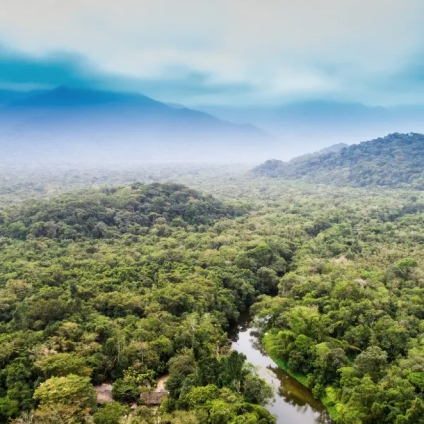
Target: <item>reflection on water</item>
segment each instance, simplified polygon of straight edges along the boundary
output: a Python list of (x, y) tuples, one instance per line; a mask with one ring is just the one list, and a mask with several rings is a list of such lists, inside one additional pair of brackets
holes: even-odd
[(292, 378), (283, 370), (279, 368), (266, 354), (261, 347), (259, 340), (259, 334), (252, 326), (252, 318), (247, 314), (242, 316), (238, 325), (230, 335), (233, 341), (232, 348), (246, 355), (247, 361), (258, 367), (258, 373), (263, 378), (274, 388), (275, 394), (275, 401), (273, 405), (267, 405), (269, 411), (276, 415), (278, 424), (324, 424), (333, 423), (324, 406), (318, 401), (313, 398), (309, 390)]

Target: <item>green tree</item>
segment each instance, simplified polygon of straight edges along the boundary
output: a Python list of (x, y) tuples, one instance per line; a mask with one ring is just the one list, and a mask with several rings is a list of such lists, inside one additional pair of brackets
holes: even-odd
[(7, 397), (0, 398), (0, 422), (8, 422), (8, 420), (12, 418), (17, 416), (19, 412), (19, 402), (15, 400), (11, 400), (10, 398), (6, 396)]
[(187, 350), (171, 359), (168, 364), (169, 368), (169, 376), (166, 382), (166, 387), (169, 392), (171, 398), (178, 399), (185, 379), (194, 373), (196, 369), (196, 365), (194, 357), (192, 351)]
[(39, 403), (41, 409), (58, 408), (64, 406), (73, 408), (74, 412), (74, 416), (78, 417), (85, 413), (96, 405), (96, 393), (91, 383), (89, 378), (71, 374), (65, 377), (53, 377), (47, 380), (43, 383), (35, 390), (34, 397)]
[(272, 400), (274, 396), (274, 392), (271, 386), (263, 379), (259, 377), (256, 373), (251, 371), (245, 377), (243, 383), (243, 395), (245, 399), (248, 403), (263, 405), (267, 405)]
[(126, 381), (123, 379), (118, 379), (113, 384), (112, 393), (113, 399), (120, 401), (133, 402), (138, 400), (140, 394), (140, 391), (136, 383), (132, 381)]
[(246, 373), (247, 372), (244, 367), (246, 356), (243, 354), (236, 351), (232, 351), (229, 355), (222, 358), (221, 361), (220, 368), (221, 370), (219, 379), (221, 386), (225, 386), (232, 387), (239, 391), (241, 387), (241, 384)]
[(193, 409), (199, 408), (215, 399), (219, 398), (220, 393), (218, 387), (214, 385), (209, 385), (202, 387), (197, 387), (191, 390), (186, 396), (186, 400), (190, 408)]
[(101, 409), (93, 415), (94, 423), (97, 424), (120, 424), (121, 418), (128, 414), (130, 410), (130, 408), (121, 404), (117, 402), (113, 402), (111, 403), (105, 403)]
[(37, 361), (35, 365), (42, 370), (46, 377), (58, 376), (65, 376), (71, 374), (88, 377), (91, 376), (92, 370), (87, 364), (86, 359), (74, 353), (58, 353), (53, 355), (48, 356)]
[(377, 346), (371, 346), (366, 350), (359, 355), (357, 357), (354, 364), (355, 369), (361, 376), (368, 375), (375, 381), (382, 376), (386, 367), (387, 363), (387, 353)]

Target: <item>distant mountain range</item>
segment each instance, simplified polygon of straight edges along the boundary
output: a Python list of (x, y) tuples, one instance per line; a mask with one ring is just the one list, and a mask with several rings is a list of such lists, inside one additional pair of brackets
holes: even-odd
[(304, 126), (312, 124), (320, 126), (325, 126), (330, 123), (333, 125), (337, 125), (341, 123), (348, 125), (349, 123), (361, 121), (374, 122), (389, 119), (392, 115), (391, 111), (382, 107), (370, 107), (360, 103), (332, 101), (326, 100), (317, 100), (315, 101), (294, 102), (285, 104), (269, 106), (257, 106), (253, 107), (247, 106), (236, 107), (208, 106), (199, 106), (199, 109), (205, 111), (223, 119), (229, 119), (234, 122), (250, 122), (265, 128), (271, 129), (277, 132), (288, 127), (299, 125)]
[(348, 146), (339, 145), (322, 151), (315, 154), (293, 159), (289, 162), (283, 162), (279, 160), (269, 160), (254, 169), (253, 173), (258, 176), (297, 180), (304, 180), (309, 182), (331, 184), (342, 186), (364, 187), (369, 186), (382, 186), (394, 188), (403, 187), (413, 188), (424, 190), (424, 135), (414, 133), (404, 134), (394, 133), (386, 137)]
[(1, 111), (3, 116), (15, 115), (22, 119), (38, 118), (45, 113), (60, 115), (76, 120), (81, 118), (85, 124), (88, 119), (109, 117), (115, 121), (129, 121), (140, 124), (146, 124), (153, 127), (160, 125), (160, 130), (169, 125), (173, 129), (186, 127), (189, 131), (196, 127), (203, 129), (206, 125), (211, 129), (254, 135), (266, 135), (263, 131), (251, 125), (238, 125), (214, 117), (206, 113), (187, 108), (181, 105), (175, 106), (170, 106), (138, 93), (123, 93), (84, 89), (76, 89), (63, 86), (49, 91), (22, 93), (7, 91), (0, 92), (0, 103), (2, 107)]
[(379, 137), (382, 134), (387, 134), (396, 132), (407, 133), (411, 132), (424, 133), (424, 105), (415, 105), (391, 107), (369, 106), (360, 103), (326, 100), (315, 100), (316, 101), (289, 102), (284, 104), (269, 106), (241, 106), (237, 107), (207, 106), (198, 106), (198, 109), (212, 114), (222, 119), (227, 119), (237, 123), (249, 122), (262, 128), (271, 135), (279, 139), (284, 149), (278, 152), (279, 156), (287, 160), (297, 155), (304, 154), (332, 144), (343, 142), (349, 144), (356, 143), (360, 140), (365, 140)]
[(15, 158), (23, 157), (32, 158), (61, 156), (65, 155), (79, 160), (88, 159), (107, 158), (111, 160), (123, 159), (155, 161), (160, 160), (190, 160), (194, 153), (199, 160), (201, 153), (207, 157), (225, 155), (225, 151), (232, 143), (236, 146), (241, 144), (254, 146), (259, 141), (269, 138), (265, 132), (252, 125), (241, 125), (222, 120), (203, 112), (187, 108), (181, 105), (170, 106), (143, 95), (135, 93), (121, 93), (84, 89), (76, 89), (63, 86), (52, 90), (26, 93), (19, 93), (11, 91), (0, 91), (0, 153)]
[(124, 162), (129, 161), (152, 162), (246, 162), (257, 163), (271, 157), (289, 159), (296, 155), (307, 154), (301, 159), (312, 158), (309, 152), (333, 143), (344, 145), (393, 131), (416, 132), (424, 131), (424, 108), (417, 106), (392, 108), (370, 107), (357, 103), (322, 101), (299, 102), (281, 106), (233, 108), (229, 107), (210, 107), (199, 110), (190, 108), (178, 103), (164, 103), (138, 93), (129, 93), (76, 88), (62, 86), (54, 89), (23, 92), (8, 90), (0, 90), (0, 161), (53, 161)]

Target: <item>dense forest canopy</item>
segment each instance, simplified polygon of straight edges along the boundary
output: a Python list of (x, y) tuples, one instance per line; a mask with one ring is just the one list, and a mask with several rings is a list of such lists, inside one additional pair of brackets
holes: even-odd
[(302, 158), (295, 159), (287, 163), (277, 160), (270, 160), (254, 169), (255, 175), (275, 178), (296, 179), (301, 179), (309, 182), (331, 184), (342, 186), (362, 187), (369, 186), (382, 186), (396, 188), (409, 188), (424, 190), (424, 135), (412, 133), (408, 134), (401, 134), (395, 133), (386, 137), (345, 147), (331, 152), (324, 150), (321, 154), (307, 155)]
[[(94, 423), (118, 424), (145, 388), (154, 385), (158, 377), (170, 373), (166, 385), (169, 394), (157, 411), (140, 404), (126, 422), (136, 424), (164, 423), (265, 424), (276, 422), (265, 407), (272, 392), (240, 354), (229, 351), (227, 330), (249, 306), (256, 314), (264, 334), (263, 344), (276, 362), (309, 387), (316, 398), (323, 399), (338, 424), (422, 424), (424, 407), (424, 195), (421, 191), (325, 186), (232, 174), (218, 176), (215, 170), (196, 171), (196, 178), (192, 170), (178, 174), (177, 180), (189, 179), (200, 192), (176, 183), (113, 185), (131, 177), (117, 173), (97, 176), (107, 187), (66, 190), (81, 186), (81, 176), (67, 174), (69, 186), (43, 172), (18, 181), (23, 200), (17, 204), (13, 188), (18, 180), (5, 177), (0, 205), (0, 422), (21, 424)], [(94, 385), (112, 382), (114, 403), (96, 406)]]
[[(292, 242), (274, 241), (267, 230), (255, 232), (243, 207), (237, 214), (236, 208), (177, 184), (136, 185), (121, 188), (73, 192), (50, 200), (28, 201), (21, 206), (5, 209), (2, 216), (0, 263), (0, 420), (4, 422), (36, 407), (32, 420), (37, 423), (53, 423), (58, 415), (63, 422), (90, 422), (92, 411), (95, 419), (104, 411), (95, 412), (93, 385), (113, 380), (115, 401), (136, 401), (140, 390), (165, 372), (171, 373), (167, 382), (169, 398), (163, 409), (164, 422), (215, 422), (225, 409), (226, 422), (274, 423), (272, 415), (262, 407), (271, 395), (267, 386), (245, 363), (243, 356), (234, 352), (229, 356), (224, 329), (261, 294), (275, 290), (279, 275), (283, 275), (293, 249)], [(134, 422), (151, 422), (154, 417), (134, 417)], [(244, 228), (245, 234), (241, 239), (237, 232)], [(141, 408), (140, 415), (148, 413)]]
[(43, 237), (69, 239), (74, 239), (83, 237), (100, 238), (112, 237), (116, 234), (130, 233), (141, 234), (146, 231), (158, 221), (176, 226), (193, 225), (207, 225), (220, 218), (226, 217), (230, 218), (243, 213), (243, 209), (241, 205), (237, 208), (226, 205), (210, 196), (203, 196), (197, 192), (184, 186), (170, 183), (164, 184), (154, 183), (149, 185), (135, 184), (125, 187), (105, 188), (101, 190), (87, 189), (48, 200), (36, 200), (26, 202), (19, 210), (13, 209), (3, 212), (0, 234), (25, 238), (30, 234), (37, 237)]

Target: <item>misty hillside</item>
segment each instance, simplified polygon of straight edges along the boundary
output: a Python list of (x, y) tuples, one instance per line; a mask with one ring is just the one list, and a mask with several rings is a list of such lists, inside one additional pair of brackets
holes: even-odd
[(211, 143), (242, 143), (254, 142), (267, 138), (263, 131), (251, 125), (237, 125), (214, 117), (206, 113), (182, 107), (178, 108), (172, 107), (146, 96), (135, 93), (123, 93), (83, 89), (75, 89), (63, 86), (53, 90), (15, 95), (11, 92), (0, 93), (0, 150), (2, 157), (22, 158), (49, 158), (65, 157), (119, 160), (184, 160), (194, 153), (213, 154)]
[(25, 128), (39, 124), (44, 119), (48, 118), (51, 125), (60, 124), (64, 126), (68, 124), (86, 124), (94, 125), (100, 119), (102, 124), (108, 126), (118, 123), (124, 123), (157, 130), (157, 131), (183, 129), (189, 131), (206, 128), (211, 130), (248, 135), (265, 135), (262, 131), (252, 126), (239, 125), (224, 121), (205, 113), (183, 107), (175, 108), (138, 93), (123, 93), (84, 89), (76, 89), (63, 86), (48, 91), (31, 93), (27, 96), (10, 92), (5, 92), (3, 98), (10, 98), (11, 102), (6, 102), (1, 110), (3, 125), (19, 122), (19, 126), (14, 128), (18, 132)]
[(249, 122), (263, 129), (273, 136), (280, 139), (284, 145), (285, 149), (268, 157), (278, 157), (286, 162), (294, 157), (309, 153), (329, 145), (342, 142), (349, 144), (356, 143), (360, 140), (370, 140), (388, 134), (397, 132), (402, 133), (424, 133), (424, 108), (421, 104), (392, 106), (373, 106), (355, 102), (328, 100), (308, 100), (283, 104), (266, 105), (224, 106), (199, 106), (199, 109), (218, 117), (237, 123)]
[(400, 119), (398, 114), (386, 108), (369, 106), (360, 103), (324, 100), (318, 100), (269, 105), (228, 107), (222, 106), (207, 106), (198, 108), (217, 117), (239, 123), (249, 122), (276, 136), (298, 140), (309, 145), (309, 151), (341, 140), (345, 141), (349, 139), (350, 143), (363, 138), (363, 134), (377, 134), (395, 132), (400, 128), (404, 128), (403, 122), (404, 118)]
[(234, 122), (251, 122), (261, 127), (272, 128), (276, 130), (294, 126), (314, 125), (316, 127), (331, 125), (340, 125), (347, 126), (360, 123), (381, 121), (387, 119), (391, 114), (388, 110), (382, 107), (372, 107), (359, 103), (328, 101), (321, 100), (319, 101), (308, 101), (277, 105), (267, 106), (241, 106), (237, 107), (213, 106), (207, 106), (201, 107), (202, 110), (224, 119), (229, 119)]
[(297, 158), (287, 163), (277, 160), (269, 160), (252, 170), (256, 175), (275, 178), (296, 179), (301, 179), (309, 182), (351, 186), (356, 187), (371, 186), (402, 187), (406, 186), (418, 189), (424, 189), (424, 135), (414, 133), (406, 134), (395, 133), (385, 137), (342, 148), (341, 150), (312, 155), (307, 155), (302, 158)]
[(318, 151), (313, 153), (309, 153), (293, 158), (292, 161), (293, 162), (301, 161), (302, 162), (308, 159), (312, 159), (314, 157), (322, 155), (329, 153), (338, 152), (342, 150), (343, 148), (348, 147), (348, 145), (344, 143), (339, 143), (322, 149)]

